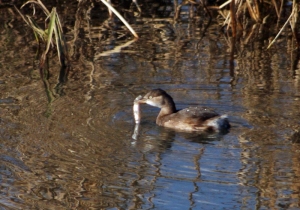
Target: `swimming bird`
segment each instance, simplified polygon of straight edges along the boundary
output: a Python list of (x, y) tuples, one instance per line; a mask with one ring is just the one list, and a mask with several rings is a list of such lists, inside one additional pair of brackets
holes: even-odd
[[(172, 97), (168, 93), (161, 89), (154, 89), (149, 92), (143, 97), (139, 97), (135, 100), (135, 104), (147, 104), (161, 109), (156, 119), (156, 123), (157, 125), (178, 130), (191, 132), (196, 131), (202, 132), (204, 131), (217, 132), (227, 130), (231, 127), (228, 119), (227, 115), (220, 115), (211, 109), (197, 106), (193, 107), (189, 107), (181, 110), (177, 110), (174, 102)], [(136, 122), (140, 122), (137, 119)], [(137, 117), (140, 119), (140, 116)]]

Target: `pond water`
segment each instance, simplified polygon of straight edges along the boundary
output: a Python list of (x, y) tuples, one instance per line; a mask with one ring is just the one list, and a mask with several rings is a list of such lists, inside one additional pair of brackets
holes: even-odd
[[(220, 26), (214, 23), (204, 32), (204, 23), (184, 21), (175, 23), (170, 19), (139, 18), (134, 27), (141, 39), (135, 41), (121, 24), (113, 35), (109, 30), (99, 29), (100, 22), (96, 17), (88, 25), (85, 19), (72, 19), (67, 32), (72, 67), (64, 84), (57, 82), (60, 70), (55, 53), (49, 56), (49, 77), (42, 80), (35, 64), (36, 45), (31, 29), (27, 27), (13, 9), (2, 9), (1, 29), (0, 113), (0, 193), (0, 209), (300, 209), (300, 144), (300, 77), (299, 69), (292, 68), (295, 62), (287, 34), (270, 49), (266, 50), (267, 42), (254, 40), (244, 45), (239, 44), (235, 47), (233, 63), (230, 42), (219, 30)], [(163, 88), (173, 97), (178, 108), (196, 105), (213, 107), (217, 112), (227, 114), (233, 127), (227, 135), (202, 135), (178, 132), (157, 126), (155, 120), (159, 110), (146, 105), (142, 106), (142, 121), (138, 129), (138, 135), (133, 136), (135, 128), (132, 112), (133, 99), (146, 93), (153, 88)], [(61, 15), (66, 19), (71, 18), (72, 10)]]

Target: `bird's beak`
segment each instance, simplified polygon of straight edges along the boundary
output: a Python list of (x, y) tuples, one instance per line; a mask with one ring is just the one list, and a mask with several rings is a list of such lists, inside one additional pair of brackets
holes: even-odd
[(147, 99), (142, 97), (140, 94), (134, 101), (134, 103), (138, 103), (141, 104), (146, 103)]
[(145, 98), (141, 98), (143, 99), (138, 100), (138, 103), (142, 104), (147, 103), (147, 99)]

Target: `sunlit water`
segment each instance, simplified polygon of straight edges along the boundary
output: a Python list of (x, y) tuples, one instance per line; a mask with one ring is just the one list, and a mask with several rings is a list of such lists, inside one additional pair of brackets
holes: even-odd
[[(0, 102), (1, 126), (0, 185), (0, 209), (299, 209), (300, 146), (291, 138), (300, 129), (299, 72), (290, 70), (289, 49), (279, 44), (281, 51), (266, 51), (254, 43), (235, 55), (234, 66), (230, 66), (230, 52), (223, 35), (215, 36), (218, 31), (213, 27), (199, 43), (201, 29), (186, 23), (172, 25), (167, 21), (159, 24), (173, 31), (172, 39), (163, 38), (163, 28), (158, 31), (155, 22), (148, 21), (146, 25), (140, 23), (135, 26), (141, 37), (138, 41), (132, 42), (118, 53), (109, 51), (130, 41), (110, 37), (110, 41), (102, 42), (92, 36), (91, 40), (83, 38), (76, 41), (89, 44), (75, 45), (70, 41), (71, 49), (80, 59), (74, 59), (67, 83), (57, 91), (56, 86), (59, 70), (54, 57), (50, 64), (50, 77), (46, 86), (43, 82), (33, 64), (35, 52), (24, 40), (28, 40), (30, 31), (12, 42), (7, 42), (1, 53)], [(207, 136), (182, 133), (159, 127), (154, 122), (159, 109), (142, 105), (142, 120), (137, 135), (133, 137), (135, 127), (132, 112), (133, 99), (153, 88), (164, 88), (174, 99), (179, 109), (195, 104), (215, 108), (218, 113), (228, 113), (232, 128), (228, 134)], [(9, 33), (19, 33), (1, 25), (3, 44)]]

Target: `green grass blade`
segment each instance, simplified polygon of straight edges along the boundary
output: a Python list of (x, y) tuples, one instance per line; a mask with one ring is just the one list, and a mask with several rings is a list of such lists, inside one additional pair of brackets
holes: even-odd
[(50, 20), (48, 28), (47, 44), (46, 46), (45, 53), (46, 54), (47, 54), (49, 50), (50, 46), (50, 45), (52, 41), (53, 32), (55, 27), (55, 21), (56, 17), (55, 12), (56, 14), (56, 8), (54, 7), (51, 12), (50, 15)]

